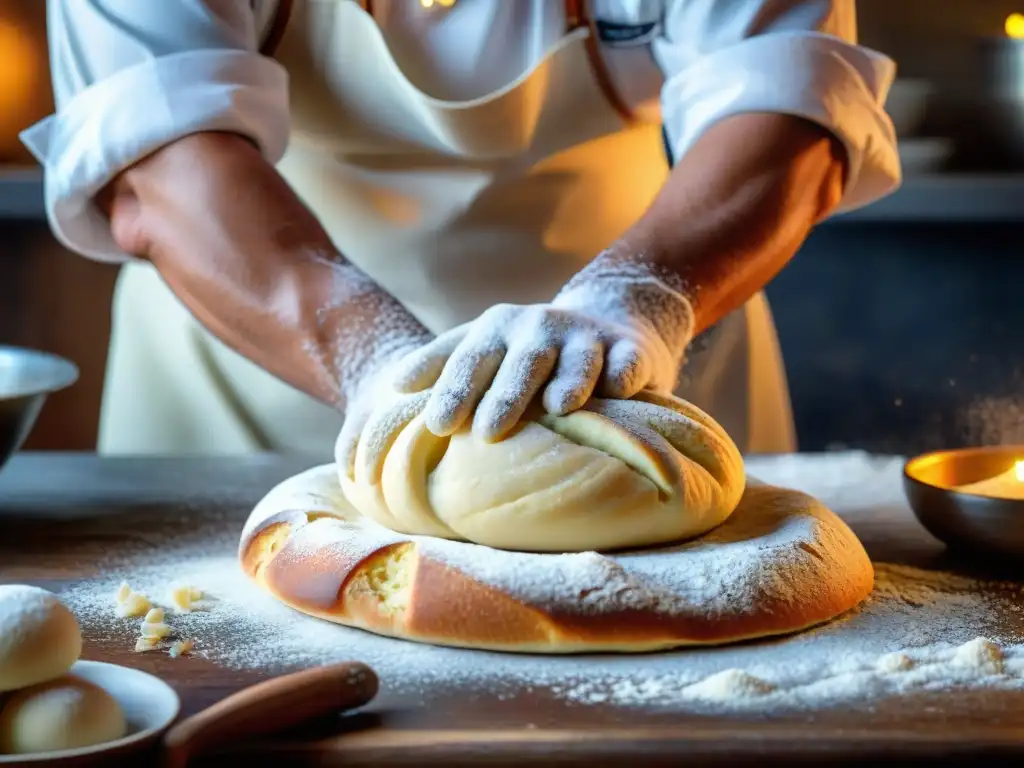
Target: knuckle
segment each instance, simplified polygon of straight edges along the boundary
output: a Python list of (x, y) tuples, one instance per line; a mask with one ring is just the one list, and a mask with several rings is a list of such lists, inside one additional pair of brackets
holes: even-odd
[(506, 303), (502, 303), (493, 305), (481, 314), (481, 318), (485, 318), (491, 323), (497, 322), (501, 324), (504, 324), (519, 314), (521, 308), (517, 305)]

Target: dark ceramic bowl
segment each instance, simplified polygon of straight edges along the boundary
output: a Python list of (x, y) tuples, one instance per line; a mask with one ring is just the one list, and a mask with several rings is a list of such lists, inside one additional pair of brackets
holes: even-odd
[(78, 379), (79, 369), (69, 361), (49, 353), (14, 347), (0, 346), (0, 468), (19, 449), (30, 432), (48, 396), (71, 385)]
[(982, 555), (1019, 556), (1024, 553), (1024, 499), (996, 498), (957, 490), (962, 486), (999, 476), (1013, 468), (1018, 460), (1024, 459), (1024, 445), (957, 449), (923, 454), (908, 461), (904, 468), (904, 489), (911, 508), (924, 527), (933, 535), (952, 549)]

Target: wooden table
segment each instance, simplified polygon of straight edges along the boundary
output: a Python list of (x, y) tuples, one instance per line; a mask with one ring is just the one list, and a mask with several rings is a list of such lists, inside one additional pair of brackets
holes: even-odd
[[(525, 762), (546, 765), (742, 765), (750, 762), (856, 764), (872, 759), (905, 764), (980, 758), (999, 764), (1024, 760), (1024, 693), (965, 693), (953, 706), (931, 707), (930, 694), (878, 702), (873, 711), (831, 710), (816, 713), (727, 718), (619, 710), (603, 706), (572, 707), (536, 693), (503, 700), (480, 691), (426, 707), (411, 701), (382, 702), (332, 725), (331, 729), (232, 746), (228, 756), (323, 765), (520, 765)], [(89, 455), (24, 453), (0, 473), (0, 583), (31, 583), (50, 588), (95, 575), (101, 564), (89, 555), (99, 546), (143, 536), (152, 526), (201, 520), (208, 514), (229, 515), (240, 527), (253, 504), (276, 482), (311, 465), (308, 460), (268, 456), (239, 459), (102, 459)], [(130, 648), (87, 637), (86, 658), (133, 666), (161, 676), (180, 692), (185, 714), (193, 713), (238, 689), (263, 679), (266, 673), (229, 671), (200, 658), (171, 659), (161, 654), (134, 654)], [(906, 509), (844, 512), (875, 560), (964, 570), (946, 560), (942, 546), (923, 532)]]

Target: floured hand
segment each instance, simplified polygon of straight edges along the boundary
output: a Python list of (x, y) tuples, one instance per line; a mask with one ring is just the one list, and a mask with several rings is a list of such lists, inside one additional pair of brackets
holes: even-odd
[(668, 393), (674, 388), (685, 348), (693, 336), (694, 315), (690, 300), (645, 266), (603, 254), (573, 279), (549, 305), (496, 305), (473, 321), (453, 329), (405, 357), (395, 367), (395, 387), (404, 393), (430, 392), (424, 408), (427, 427), (437, 435), (449, 435), (459, 429), (475, 411), (473, 430), (485, 440), (498, 440), (512, 429), (538, 394), (546, 412), (561, 415), (582, 407), (592, 395), (626, 399), (645, 389)]
[(392, 367), (386, 367), (365, 382), (349, 401), (341, 431), (335, 445), (335, 460), (340, 471), (345, 471), (351, 479), (377, 477), (382, 469), (383, 459), (395, 437), (404, 427), (423, 411), (429, 398), (429, 392), (404, 393), (395, 389), (393, 383), (395, 377)]

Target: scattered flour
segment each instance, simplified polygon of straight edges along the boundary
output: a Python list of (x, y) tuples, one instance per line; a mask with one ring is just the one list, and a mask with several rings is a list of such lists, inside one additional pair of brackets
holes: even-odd
[(1004, 670), (1004, 657), (1003, 650), (1000, 645), (986, 638), (978, 637), (958, 647), (953, 656), (952, 663), (956, 666), (982, 674), (1002, 674)]
[(689, 686), (686, 690), (695, 698), (723, 702), (727, 702), (739, 699), (746, 699), (765, 695), (776, 689), (773, 685), (738, 669), (726, 669)]
[(892, 652), (879, 657), (876, 667), (878, 671), (884, 674), (893, 674), (909, 670), (913, 667), (913, 660), (905, 654), (900, 652)]
[[(231, 668), (281, 671), (346, 660), (361, 660), (375, 669), (382, 682), (380, 702), (398, 696), (417, 699), (424, 706), (446, 691), (507, 699), (519, 696), (561, 699), (579, 707), (600, 704), (663, 711), (811, 711), (834, 706), (871, 707), (881, 697), (919, 693), (940, 694), (975, 688), (1024, 691), (1024, 637), (999, 627), (1023, 626), (1019, 585), (976, 582), (963, 577), (896, 564), (876, 563), (876, 591), (858, 610), (827, 625), (786, 638), (657, 654), (544, 657), (442, 648), (377, 636), (304, 616), (284, 606), (247, 580), (234, 557), (241, 523), (235, 515), (216, 518), (201, 531), (178, 528), (176, 536), (161, 538), (151, 532), (148, 546), (130, 553), (122, 548), (104, 554), (105, 577), (72, 585), (60, 595), (82, 623), (87, 640), (102, 638), (132, 647), (138, 622), (117, 617), (114, 596), (123, 581), (147, 595), (165, 595), (169, 585), (182, 581), (202, 591), (206, 604), (188, 614), (167, 614), (173, 639), (193, 639), (192, 653)], [(793, 459), (747, 464), (752, 475), (814, 493), (839, 513), (852, 504), (878, 506), (899, 502), (900, 463), (853, 456), (829, 455), (828, 473)]]

